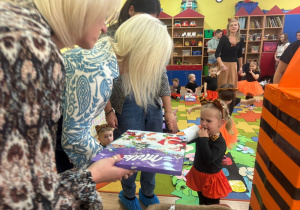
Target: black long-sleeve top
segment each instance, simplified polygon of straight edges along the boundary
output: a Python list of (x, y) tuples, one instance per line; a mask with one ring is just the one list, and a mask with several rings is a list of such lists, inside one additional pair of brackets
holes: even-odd
[[(252, 82), (257, 81), (250, 72), (250, 64), (248, 63), (246, 64), (244, 64), (243, 67), (243, 72), (246, 73), (246, 77), (245, 75), (247, 81), (250, 82)], [(260, 72), (259, 71), (255, 71), (254, 74), (259, 74), (260, 76)]]
[(196, 142), (196, 151), (195, 155), (194, 164), (195, 169), (201, 172), (210, 174), (214, 173), (218, 173), (222, 168), (222, 161), (224, 154), (225, 156), (226, 148), (226, 143), (221, 133), (218, 139), (214, 141), (206, 137), (199, 137), (187, 143), (189, 144), (195, 142)]
[(221, 60), (224, 62), (236, 62), (238, 58), (242, 57), (242, 50), (244, 41), (241, 37), (240, 42), (239, 42), (234, 46), (231, 44), (227, 36), (222, 36), (222, 37), (219, 42), (218, 46), (216, 50), (215, 55), (216, 58), (221, 57)]

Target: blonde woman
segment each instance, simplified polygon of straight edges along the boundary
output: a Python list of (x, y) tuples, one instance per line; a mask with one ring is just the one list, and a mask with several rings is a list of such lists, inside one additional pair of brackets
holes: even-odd
[[(170, 58), (173, 44), (166, 27), (161, 21), (147, 14), (139, 14), (134, 16), (122, 24), (116, 32), (115, 41), (111, 38), (101, 38), (94, 48), (88, 51), (78, 48), (69, 51), (63, 55), (67, 66), (65, 100), (63, 122), (62, 144), (67, 154), (77, 169), (87, 168), (90, 163), (92, 158), (103, 149), (103, 148), (91, 134), (90, 129), (92, 121), (104, 108), (111, 94), (113, 79), (121, 74), (121, 89), (127, 98), (123, 107), (130, 108), (127, 103), (131, 104), (135, 107), (128, 112), (123, 110), (126, 115), (126, 119), (134, 124), (139, 124), (143, 125), (146, 123), (137, 121), (133, 122), (134, 118), (130, 114), (139, 118), (145, 120), (145, 111), (149, 114), (147, 121), (154, 121), (146, 127), (142, 127), (142, 131), (152, 129), (159, 124), (159, 128), (162, 129), (162, 112), (161, 107), (155, 104), (154, 99), (159, 91), (161, 80), (161, 76), (165, 65)], [(120, 125), (127, 126), (126, 122), (120, 121)], [(113, 114), (113, 109), (106, 114)]]
[(117, 14), (121, 5), (121, 0), (45, 0), (0, 1), (0, 87), (0, 183), (0, 209), (102, 209), (102, 203), (95, 190), (95, 183), (101, 182), (114, 181), (130, 176), (132, 171), (114, 167), (115, 161), (121, 160), (120, 155), (99, 161), (89, 167), (88, 170), (69, 171), (57, 176), (54, 152), (56, 123), (60, 115), (61, 94), (63, 90), (65, 69), (59, 49), (63, 47), (72, 47), (76, 44), (84, 48), (92, 48), (95, 43), (100, 32), (106, 32), (106, 21), (112, 21)]
[[(121, 116), (117, 115), (119, 124), (117, 133), (121, 134), (128, 129), (136, 129), (156, 131), (162, 131), (162, 111), (160, 106), (156, 104), (154, 98), (156, 98), (159, 92), (161, 81), (161, 77), (164, 67), (170, 58), (173, 44), (166, 27), (161, 21), (147, 14), (139, 14), (134, 16), (122, 24), (116, 32), (114, 42), (112, 38), (106, 38), (100, 39), (95, 48), (89, 51), (78, 48), (69, 51), (63, 55), (67, 66), (67, 73), (65, 99), (63, 122), (62, 145), (70, 159), (76, 168), (86, 168), (91, 163), (91, 159), (99, 152), (103, 149), (96, 139), (91, 135), (90, 130), (93, 118), (103, 110), (111, 94), (113, 79), (121, 75), (114, 87), (113, 97), (122, 93), (126, 98), (123, 107)], [(144, 184), (142, 188), (146, 196), (154, 196), (153, 192), (155, 185), (155, 174), (149, 173), (151, 176), (146, 177), (148, 185)], [(126, 195), (130, 198), (135, 198), (135, 194), (131, 195), (132, 190), (128, 190)], [(136, 174), (130, 179), (130, 184), (134, 185)], [(112, 109), (105, 113), (107, 115), (114, 114)], [(121, 192), (122, 198), (124, 198), (123, 192)]]
[(220, 66), (221, 73), (218, 77), (218, 88), (223, 84), (228, 83), (233, 84), (236, 89), (237, 86), (238, 77), (237, 72), (238, 72), (237, 67), (237, 61), (239, 64), (239, 70), (242, 71), (242, 51), (244, 40), (240, 38), (240, 26), (238, 20), (232, 19), (227, 26), (227, 35), (222, 37), (217, 48), (215, 55)]

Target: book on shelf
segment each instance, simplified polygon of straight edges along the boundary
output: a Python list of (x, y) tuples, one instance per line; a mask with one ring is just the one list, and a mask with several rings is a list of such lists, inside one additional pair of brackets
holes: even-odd
[(240, 24), (240, 29), (246, 29), (246, 17), (239, 17), (239, 20), (238, 20)]
[(283, 27), (281, 20), (279, 16), (275, 17), (268, 17), (266, 20), (266, 26), (269, 27)]
[(110, 157), (117, 154), (124, 154), (124, 158), (119, 162), (115, 163), (116, 166), (128, 169), (173, 175), (181, 175), (182, 171), (185, 150), (186, 148), (186, 142), (189, 137), (185, 135), (181, 135), (144, 131), (132, 130), (128, 130), (93, 158), (92, 161), (94, 162), (98, 160)]
[(260, 23), (256, 20), (255, 19), (255, 24), (256, 28), (261, 28), (261, 27)]

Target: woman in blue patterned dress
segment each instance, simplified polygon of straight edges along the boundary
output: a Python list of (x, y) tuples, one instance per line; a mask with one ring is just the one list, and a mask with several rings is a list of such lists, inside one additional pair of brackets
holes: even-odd
[(74, 165), (77, 169), (87, 168), (91, 163), (91, 159), (97, 155), (103, 148), (91, 134), (90, 127), (91, 129), (92, 121), (103, 110), (111, 94), (113, 81), (119, 74), (124, 75), (124, 80), (133, 81), (134, 86), (125, 86), (123, 91), (133, 92), (138, 93), (134, 96), (139, 105), (147, 107), (148, 103), (157, 93), (160, 87), (161, 81), (161, 77), (164, 67), (170, 58), (173, 44), (166, 27), (161, 21), (147, 14), (139, 14), (131, 18), (120, 26), (115, 35), (115, 41), (111, 38), (107, 37), (100, 40), (92, 50), (86, 50), (79, 48), (72, 49), (63, 54), (65, 60), (66, 70), (66, 85), (64, 97), (63, 129), (62, 136), (62, 145), (67, 154)]

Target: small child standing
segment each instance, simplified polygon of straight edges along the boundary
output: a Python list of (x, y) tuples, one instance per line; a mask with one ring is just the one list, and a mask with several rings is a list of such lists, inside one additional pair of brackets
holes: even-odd
[(97, 134), (97, 138), (100, 144), (104, 147), (108, 146), (109, 144), (113, 142), (114, 138), (113, 135), (114, 128), (111, 127), (107, 124), (103, 124), (101, 125), (96, 125), (95, 127)]
[(196, 94), (198, 86), (195, 81), (196, 79), (195, 74), (189, 74), (188, 77), (189, 82), (187, 83), (185, 87), (187, 92), (189, 93)]
[[(217, 90), (219, 99), (224, 102), (227, 106), (227, 111), (228, 109), (229, 116), (231, 116), (235, 106), (240, 103), (245, 105), (249, 104), (253, 104), (254, 102), (258, 102), (261, 100), (258, 98), (244, 99), (238, 98), (236, 97), (236, 93), (237, 89), (231, 84), (223, 84)], [(220, 130), (223, 136), (226, 141), (227, 148), (231, 149), (233, 146), (237, 141), (238, 131), (233, 121), (232, 120), (230, 121), (226, 121), (226, 123)], [(202, 105), (198, 105), (192, 107), (187, 110), (187, 111), (190, 115), (192, 111), (201, 109)], [(231, 126), (231, 132), (227, 132), (227, 128)], [(201, 98), (200, 96), (200, 100), (201, 102)]]
[(179, 84), (179, 80), (178, 78), (174, 78), (173, 81), (173, 86), (171, 90), (171, 98), (173, 99), (180, 100), (181, 96), (180, 92), (181, 88), (181, 86)]
[(199, 137), (189, 142), (190, 143), (196, 142), (196, 152), (193, 166), (186, 176), (187, 182), (186, 181), (187, 186), (193, 190), (198, 192), (199, 200), (199, 204), (207, 205), (220, 203), (220, 198), (225, 197), (232, 191), (228, 181), (222, 170), (222, 161), (226, 151), (226, 142), (219, 130), (225, 123), (225, 113), (228, 110), (223, 108), (227, 106), (221, 103), (217, 98), (212, 103), (208, 103), (202, 106), (201, 111), (201, 127), (198, 133)]
[[(254, 96), (263, 94), (264, 92), (261, 86), (257, 81), (260, 75), (258, 60), (249, 60), (249, 63), (243, 65), (243, 72), (241, 71), (238, 72), (240, 76), (246, 76), (246, 80), (240, 81), (238, 83), (238, 90), (246, 96), (246, 99), (250, 99)], [(249, 110), (253, 110), (253, 104), (250, 104)]]
[(218, 87), (217, 81), (217, 77), (220, 73), (218, 63), (213, 63), (215, 64), (208, 64), (209, 70), (209, 77), (208, 75), (205, 79), (204, 86), (204, 97), (208, 100), (213, 100), (218, 98), (218, 92), (216, 91)]

